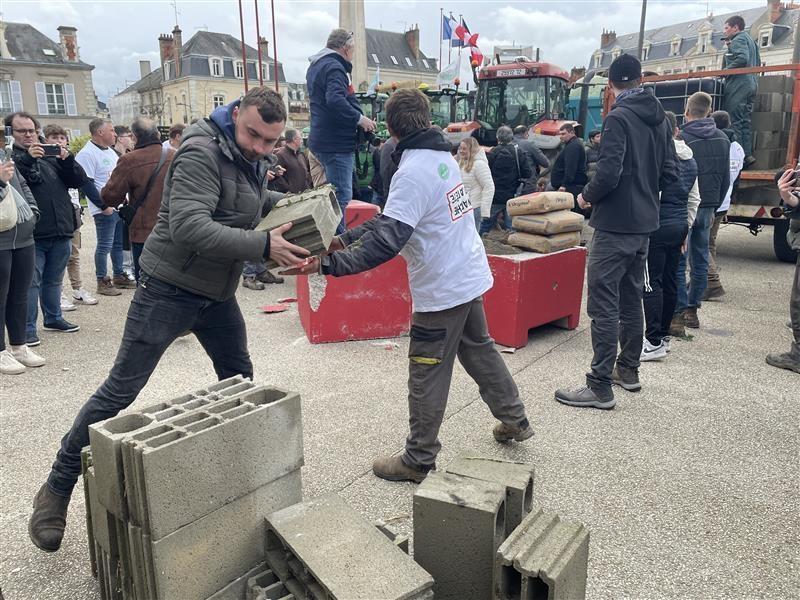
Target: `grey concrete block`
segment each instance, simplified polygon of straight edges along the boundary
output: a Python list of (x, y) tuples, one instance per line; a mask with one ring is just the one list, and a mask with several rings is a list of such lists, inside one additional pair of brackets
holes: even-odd
[(516, 600), (522, 598), (538, 598), (549, 600), (580, 600), (585, 598), (587, 577), (589, 545), (589, 531), (580, 523), (563, 521), (554, 513), (539, 509), (529, 514), (507, 540), (498, 549), (495, 566), (494, 600)]
[(761, 95), (762, 94), (779, 92), (782, 93), (792, 89), (787, 87), (787, 80), (790, 79), (783, 75), (766, 75), (757, 77), (757, 94)]
[(446, 468), (446, 472), (482, 480), (494, 482), (504, 486), (506, 490), (505, 536), (507, 537), (521, 522), (525, 515), (530, 512), (533, 500), (534, 486), (534, 467), (528, 464), (489, 458), (475, 457), (460, 457)]
[(437, 600), (461, 600), (467, 598), (482, 599), (491, 597), (494, 555), (505, 536), (505, 506), (506, 488), (500, 484), (442, 472), (434, 471), (421, 483), (413, 497), (414, 559), (435, 578), (434, 592)]
[(407, 535), (402, 535), (391, 525), (382, 520), (379, 520), (373, 523), (375, 527), (391, 541), (395, 546), (406, 554), (409, 554), (409, 539)]
[(207, 598), (264, 560), (265, 515), (298, 502), (303, 498), (300, 469), (269, 483), (151, 544), (153, 564), (158, 600), (172, 600), (178, 598)]
[[(347, 505), (337, 494), (330, 494), (276, 512), (267, 516), (266, 561), (292, 594), (300, 598), (324, 598), (332, 600), (415, 599), (431, 597), (433, 579), (409, 557), (395, 547), (389, 539)], [(297, 580), (298, 586), (292, 584), (292, 579)]]
[(265, 596), (264, 591), (268, 587), (281, 581), (274, 572), (268, 568), (250, 577), (247, 582), (245, 600), (259, 600)]
[(266, 569), (266, 563), (262, 562), (234, 580), (217, 592), (207, 598), (207, 600), (249, 600), (249, 583), (253, 578)]
[(780, 112), (752, 112), (751, 126), (753, 131), (779, 131), (787, 127), (790, 121), (790, 115)]
[[(91, 467), (91, 451), (89, 446), (83, 448), (81, 454), (82, 476), (85, 506), (87, 539), (90, 557), (90, 565), (92, 576), (98, 578), (97, 567), (97, 562), (93, 532), (92, 515), (91, 509), (92, 505), (92, 497), (96, 493), (94, 485), (94, 473)], [(91, 474), (88, 473), (91, 468)]]

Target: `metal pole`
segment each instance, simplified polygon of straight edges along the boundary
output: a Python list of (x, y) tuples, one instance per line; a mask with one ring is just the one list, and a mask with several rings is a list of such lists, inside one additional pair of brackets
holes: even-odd
[(441, 67), (442, 60), (442, 52), (443, 30), (443, 8), (440, 8), (440, 35), (439, 42), (440, 40), (439, 49), (439, 61), (438, 66), (441, 72), (442, 66)]
[(274, 64), (275, 77), (274, 75), (275, 84), (275, 88), (276, 92), (280, 93), (279, 86), (279, 75), (278, 68), (277, 47), (276, 32), (275, 13), (274, 0), (271, 0), (271, 10), (272, 22), (273, 42)]
[(261, 43), (260, 28), (258, 8), (258, 0), (254, 0), (255, 12), (255, 17), (257, 38), (258, 60), (258, 71), (259, 85), (263, 87), (263, 63)]
[(246, 49), (244, 31), (243, 17), (242, 0), (238, 0), (239, 12), (240, 20), (241, 42), (242, 57), (244, 69), (243, 68), (244, 80), (244, 86), (245, 94), (248, 90), (247, 63), (246, 54)]
[(637, 59), (641, 61), (643, 48), (646, 13), (647, 0), (642, 0), (641, 15), (639, 32), (637, 54)]

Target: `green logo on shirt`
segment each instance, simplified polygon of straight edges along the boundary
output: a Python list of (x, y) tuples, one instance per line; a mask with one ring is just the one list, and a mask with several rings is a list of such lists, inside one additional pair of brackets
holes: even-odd
[(441, 163), (438, 168), (438, 173), (441, 179), (446, 180), (449, 178), (449, 169), (447, 165), (443, 163)]

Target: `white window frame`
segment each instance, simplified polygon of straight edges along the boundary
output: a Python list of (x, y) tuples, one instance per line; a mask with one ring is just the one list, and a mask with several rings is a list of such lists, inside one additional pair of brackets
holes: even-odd
[(426, 59), (422, 59), (422, 62), (424, 66), (426, 69), (430, 69), (430, 66)]
[[(218, 57), (209, 57), (209, 70), (210, 76), (215, 77), (224, 77), (224, 67), (222, 59)], [(217, 73), (215, 73), (215, 65), (217, 68)]]
[(399, 63), (396, 58), (395, 56), (391, 55), (390, 58), (393, 64), (395, 65), (399, 65)]
[[(240, 79), (244, 79), (245, 67), (245, 63), (239, 59), (234, 62), (234, 74), (235, 78)], [(241, 71), (241, 76), (240, 74)]]
[(651, 48), (651, 42), (647, 42), (643, 44), (641, 60), (643, 62), (647, 61), (649, 59), (649, 55)]
[(378, 54), (372, 53), (371, 56), (375, 64), (380, 64), (380, 61), (377, 55)]
[(612, 61), (615, 60), (621, 55), (621, 49), (617, 47), (618, 48), (614, 48), (612, 52)]
[(409, 57), (405, 57), (405, 60), (408, 67), (413, 67), (413, 64), (410, 58)]
[(171, 71), (171, 61), (166, 61), (164, 64), (164, 80), (166, 81), (170, 79)]
[(758, 44), (759, 48), (767, 48), (772, 45), (772, 41), (773, 29), (772, 24), (767, 24), (762, 26), (759, 30), (758, 35)]
[(67, 116), (67, 107), (65, 87), (63, 83), (44, 82), (44, 86), (46, 103), (46, 112), (41, 114)]
[(593, 60), (594, 64), (593, 68), (599, 68), (601, 64), (602, 60), (602, 52), (597, 51), (593, 56)]
[[(16, 80), (2, 80), (0, 83), (0, 111), (7, 112), (17, 112), (23, 110), (23, 105), (20, 82)], [(7, 99), (7, 102), (3, 102), (2, 98), (3, 94)], [(5, 88), (5, 95), (3, 92), (3, 88)]]
[(269, 62), (262, 62), (261, 67), (261, 72), (262, 70), (261, 76), (264, 82), (265, 81), (270, 81), (270, 67)]
[(225, 98), (224, 94), (212, 94), (212, 107), (217, 108), (225, 105)]
[(671, 40), (670, 52), (670, 56), (679, 56), (682, 39), (676, 37)]

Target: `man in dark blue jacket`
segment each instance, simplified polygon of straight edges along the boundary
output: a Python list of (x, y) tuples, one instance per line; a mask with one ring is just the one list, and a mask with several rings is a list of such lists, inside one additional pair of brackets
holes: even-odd
[[(677, 178), (677, 170), (672, 135), (661, 104), (650, 91), (641, 87), (641, 63), (634, 57), (624, 53), (612, 63), (609, 70), (609, 83), (616, 102), (603, 122), (602, 149), (594, 178), (576, 198), (581, 209), (593, 208), (590, 224), (595, 230), (587, 271), (588, 303), (594, 354), (590, 371), (586, 376), (586, 386), (577, 390), (559, 389), (555, 395), (557, 401), (570, 406), (610, 409), (615, 406), (612, 382), (630, 391), (640, 391), (638, 370), (643, 341), (644, 322), (642, 300), (649, 235), (659, 227), (659, 191)], [(617, 357), (618, 341), (622, 349)]]
[[(700, 328), (697, 312), (708, 283), (709, 246), (710, 232), (716, 213), (726, 196), (730, 181), (730, 141), (725, 133), (716, 128), (716, 123), (710, 116), (712, 108), (712, 98), (704, 92), (696, 92), (687, 101), (684, 124), (681, 129), (681, 137), (689, 147), (697, 164), (700, 201), (696, 217), (689, 232), (687, 254), (682, 256), (678, 271), (678, 302), (671, 330), (678, 332), (684, 325), (691, 328)], [(691, 277), (688, 292), (685, 282), (685, 275), (688, 254)]]
[[(355, 91), (350, 79), (354, 46), (353, 34), (343, 29), (334, 29), (328, 37), (326, 48), (309, 58), (311, 64), (306, 75), (310, 106), (311, 119), (308, 146), (325, 170), (327, 181), (335, 187), (343, 218), (346, 206), (352, 198), (352, 183), (357, 131), (359, 127), (368, 132), (374, 131), (375, 123), (364, 115), (354, 95)], [(341, 221), (338, 232), (344, 232), (344, 220)]]

